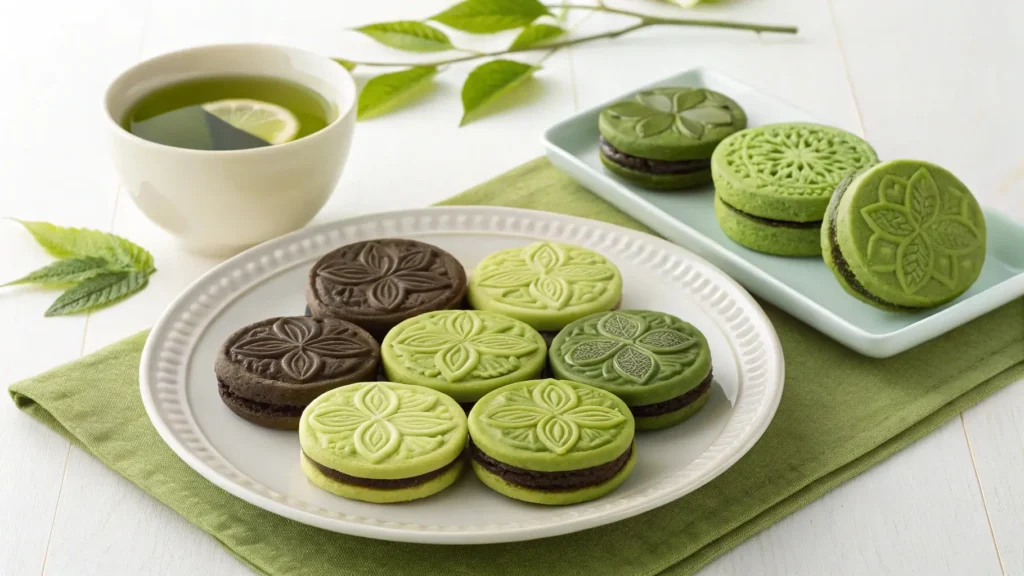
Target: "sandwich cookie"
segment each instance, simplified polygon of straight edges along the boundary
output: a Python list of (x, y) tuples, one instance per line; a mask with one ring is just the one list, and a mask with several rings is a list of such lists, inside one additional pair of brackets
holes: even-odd
[(460, 307), (466, 291), (466, 276), (462, 265), (450, 254), (434, 246), (413, 240), (399, 239), (378, 239), (350, 244), (330, 252), (315, 263), (310, 272), (307, 287), (307, 304), (313, 316), (338, 318), (360, 325), (380, 341), (393, 326), (404, 320), (426, 312)]
[(626, 479), (635, 464), (634, 422), (627, 406), (613, 394), (581, 383), (549, 379), (511, 384), (487, 394), (474, 407), (469, 416), (471, 462), (475, 473), (488, 487), (511, 498), (539, 504), (556, 505), (570, 504), (596, 499), (612, 491)]
[(599, 117), (601, 163), (611, 172), (642, 187), (654, 190), (678, 190), (711, 182), (710, 158), (717, 145), (726, 137), (746, 127), (746, 115), (737, 103), (722, 94), (702, 88), (680, 87), (657, 89), (641, 92), (602, 111)]
[(597, 312), (611, 310), (618, 304), (622, 294), (622, 280), (618, 268), (598, 253), (578, 246), (545, 241), (518, 248), (499, 251), (484, 258), (473, 272), (469, 283), (468, 298), (472, 308), (500, 313), (527, 323), (538, 331), (557, 331), (577, 319)]
[(815, 256), (820, 254), (820, 227), (830, 198), (837, 185), (849, 175), (877, 162), (877, 156), (868, 143), (853, 134), (831, 127), (804, 123), (786, 123), (748, 129), (726, 138), (714, 152), (711, 162), (715, 188), (715, 213), (723, 232), (735, 242), (753, 250), (783, 256)]
[(461, 456), (467, 440), (466, 416), (458, 404), (444, 394), (422, 387), (386, 382), (363, 382), (330, 391), (317, 398), (303, 412), (299, 429), (302, 470), (313, 483), (324, 490), (346, 498), (377, 503), (403, 502), (431, 496), (449, 486), (458, 478), (464, 465)]
[(986, 228), (982, 209), (965, 184), (942, 167), (916, 160), (895, 160), (876, 165), (844, 181), (833, 195), (820, 237), (825, 262), (846, 291), (864, 302), (885, 310), (912, 311), (941, 305), (962, 295), (977, 279), (984, 263), (986, 250)]
[(247, 326), (233, 333), (221, 347), (214, 365), (221, 400), (236, 414), (258, 425), (281, 429), (297, 429), (302, 411), (312, 400), (333, 388), (373, 378), (380, 362), (379, 344), (365, 331), (350, 323), (334, 319), (317, 319), (301, 316), (267, 319)]
[(382, 344), (384, 372), (388, 380), (425, 386), (447, 394), (468, 408), (485, 394), (506, 384), (537, 378), (544, 368), (547, 350), (544, 340), (538, 332), (525, 323), (497, 313), (472, 310), (451, 310), (427, 313), (402, 322), (388, 333)]
[(712, 367), (710, 349), (704, 335), (692, 325), (666, 313), (630, 310), (596, 314), (570, 324), (556, 336), (549, 353), (550, 365), (555, 377), (589, 384), (615, 394), (628, 405), (639, 429), (660, 429), (680, 423), (699, 411), (708, 402), (712, 380)]

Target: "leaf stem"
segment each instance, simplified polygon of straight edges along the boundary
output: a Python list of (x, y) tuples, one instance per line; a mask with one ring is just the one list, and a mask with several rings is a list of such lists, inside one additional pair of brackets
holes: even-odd
[(571, 9), (585, 9), (640, 18), (638, 22), (624, 28), (575, 38), (552, 43), (488, 52), (474, 52), (466, 55), (440, 60), (420, 62), (407, 62), (349, 61), (358, 66), (383, 67), (446, 66), (452, 64), (515, 53), (542, 50), (550, 50), (549, 56), (560, 49), (601, 39), (615, 38), (646, 27), (661, 25), (723, 28), (758, 32), (769, 32), (791, 34), (797, 33), (797, 26), (760, 25), (751, 23), (713, 20), (663, 18), (602, 6), (561, 4), (548, 7)]

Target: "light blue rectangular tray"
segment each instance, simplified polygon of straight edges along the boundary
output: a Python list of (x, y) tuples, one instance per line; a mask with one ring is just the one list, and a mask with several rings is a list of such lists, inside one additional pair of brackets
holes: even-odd
[(600, 110), (636, 91), (658, 86), (701, 86), (721, 92), (736, 100), (747, 112), (750, 127), (779, 122), (804, 121), (826, 123), (797, 108), (717, 72), (697, 68), (632, 91), (606, 103), (573, 116), (549, 129), (544, 136), (545, 149), (552, 163), (598, 195), (666, 237), (712, 262), (754, 293), (781, 308), (839, 342), (863, 354), (874, 357), (888, 357), (918, 345), (1024, 295), (1024, 226), (997, 212), (985, 209), (988, 251), (981, 276), (968, 292), (949, 304), (919, 313), (886, 312), (865, 304), (846, 293), (820, 259), (776, 257), (755, 252), (733, 243), (721, 232), (714, 214), (712, 185), (684, 192), (656, 192), (640, 189), (606, 172), (599, 162), (597, 121)]

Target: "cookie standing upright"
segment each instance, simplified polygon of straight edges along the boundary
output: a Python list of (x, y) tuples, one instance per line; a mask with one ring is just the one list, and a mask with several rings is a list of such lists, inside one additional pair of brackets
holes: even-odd
[(435, 310), (458, 308), (462, 303), (466, 289), (466, 274), (461, 264), (450, 254), (436, 246), (408, 239), (377, 239), (349, 244), (330, 252), (317, 261), (310, 270), (306, 293), (309, 310), (313, 316), (338, 318), (361, 326), (380, 341), (393, 326), (406, 319)]
[(317, 398), (303, 412), (299, 429), (301, 467), (309, 480), (324, 490), (351, 499), (377, 503), (403, 502), (430, 496), (450, 486), (459, 476), (464, 465), (461, 456), (467, 440), (466, 416), (455, 401), (443, 394), (423, 387), (386, 382), (364, 382), (330, 391)]
[(952, 300), (966, 291), (980, 276), (986, 253), (986, 227), (982, 210), (966, 185), (943, 167), (917, 160), (895, 160), (879, 164), (848, 179), (840, 185), (832, 199), (820, 237), (825, 262), (848, 293), (873, 306), (890, 311), (912, 311), (937, 306)]
[(303, 317), (272, 318), (251, 324), (233, 333), (220, 348), (214, 368), (222, 401), (236, 414), (256, 424), (279, 429), (297, 429), (302, 410), (319, 395), (336, 387), (372, 378), (376, 374), (380, 360), (379, 345), (368, 333), (357, 326), (340, 320)]
[(539, 376), (545, 365), (546, 345), (541, 335), (527, 324), (499, 313), (471, 310), (451, 310), (427, 313), (405, 321), (391, 330), (382, 342), (383, 369), (389, 380), (428, 387), (445, 393), (467, 407), (490, 391), (510, 383), (533, 379)]
[(711, 163), (715, 189), (715, 214), (722, 230), (732, 240), (750, 249), (781, 256), (815, 256), (820, 254), (820, 229), (827, 205), (838, 184), (846, 177), (877, 162), (877, 156), (869, 144), (857, 136), (839, 129), (811, 123), (783, 123), (748, 129), (726, 138), (715, 151)]
[(551, 505), (571, 504), (599, 498), (617, 488), (631, 472), (637, 456), (634, 442), (634, 421), (627, 406), (613, 394), (581, 383), (548, 379), (511, 384), (487, 394), (474, 407), (469, 416), (470, 456), (474, 472), (487, 486), (504, 495), (523, 501)]
[(635, 418), (637, 429), (659, 429), (677, 424), (689, 418), (703, 407), (709, 400), (712, 380), (712, 366), (710, 348), (703, 334), (694, 326), (672, 315), (660, 312), (627, 310), (596, 314), (574, 322), (561, 331), (553, 341), (549, 354), (550, 364), (555, 377), (589, 384), (615, 394), (627, 404)]
[(724, 95), (704, 88), (686, 87), (664, 87), (641, 92), (602, 111), (599, 117), (601, 163), (611, 172), (642, 187), (657, 190), (676, 190), (700, 185), (711, 181), (710, 158), (716, 146), (726, 137), (746, 127), (746, 115), (736, 102)]
[(597, 312), (609, 310), (618, 305), (622, 295), (622, 279), (618, 268), (601, 254), (578, 246), (545, 241), (519, 248), (507, 249), (491, 254), (482, 260), (470, 276), (468, 295), (472, 308), (500, 313), (524, 322), (540, 331), (556, 331), (578, 318)]

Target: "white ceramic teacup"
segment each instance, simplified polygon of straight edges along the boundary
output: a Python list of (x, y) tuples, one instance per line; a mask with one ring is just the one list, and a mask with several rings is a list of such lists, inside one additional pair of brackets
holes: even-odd
[[(310, 221), (334, 191), (350, 148), (354, 129), (357, 92), (353, 79), (345, 69), (327, 57), (294, 48), (256, 44), (236, 44), (199, 47), (170, 53), (143, 62), (122, 73), (109, 87), (105, 100), (111, 135), (113, 158), (122, 182), (140, 209), (154, 222), (181, 240), (188, 250), (210, 254), (231, 253), (298, 228)], [(293, 142), (244, 150), (208, 151), (171, 147), (138, 138), (120, 125), (130, 107), (155, 89), (184, 80), (217, 75), (244, 75), (269, 76), (294, 82), (314, 90), (334, 105), (334, 116), (324, 129)]]

